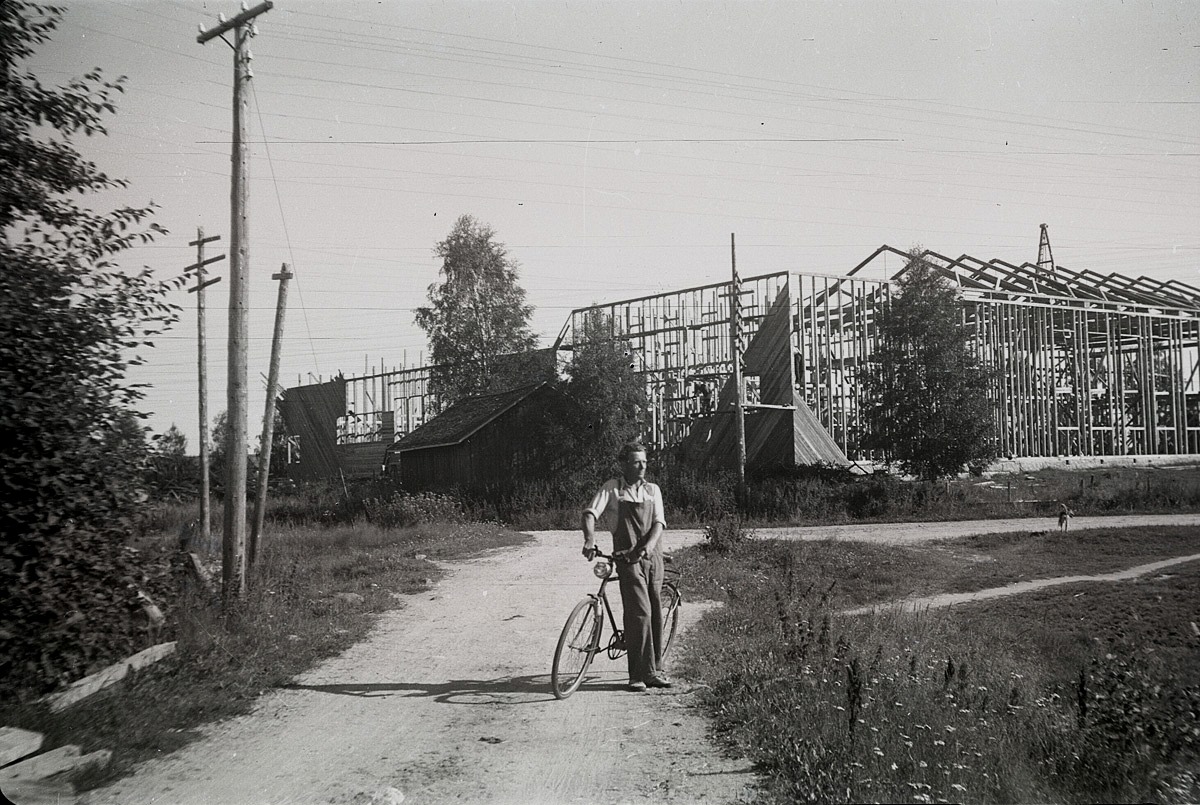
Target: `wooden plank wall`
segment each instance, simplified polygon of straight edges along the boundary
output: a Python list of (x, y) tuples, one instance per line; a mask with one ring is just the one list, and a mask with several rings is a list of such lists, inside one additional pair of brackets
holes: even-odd
[(334, 379), (323, 383), (293, 388), (284, 390), (278, 403), (281, 416), (288, 434), (299, 438), (300, 461), (288, 467), (288, 476), (297, 480), (312, 480), (338, 476), (340, 464), (336, 449), (336, 420), (344, 414), (345, 398), (344, 380)]

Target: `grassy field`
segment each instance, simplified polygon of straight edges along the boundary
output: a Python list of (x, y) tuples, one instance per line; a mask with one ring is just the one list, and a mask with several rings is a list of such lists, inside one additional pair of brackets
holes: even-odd
[(363, 639), (381, 612), (402, 606), (403, 594), (423, 591), (442, 574), (435, 561), (471, 556), (490, 548), (519, 545), (529, 537), (491, 524), (435, 524), (388, 530), (362, 523), (356, 526), (272, 528), (262, 557), (251, 578), (247, 596), (237, 609), (226, 614), (217, 600), (194, 586), (173, 602), (163, 602), (169, 628), (159, 639), (179, 641), (175, 655), (56, 715), (40, 704), (0, 707), (0, 724), (46, 733), (46, 749), (68, 743), (79, 744), (84, 752), (113, 749), (113, 762), (107, 770), (74, 781), (81, 791), (125, 775), (136, 762), (176, 749), (197, 737), (196, 726), (246, 712), (261, 693), (287, 683), (297, 674)]
[(1134, 533), (1106, 531), (1072, 533), (1071, 542), (1017, 535), (981, 537), (906, 548), (835, 542), (805, 543), (752, 540), (726, 556), (694, 547), (677, 556), (689, 598), (712, 597), (729, 604), (703, 618), (684, 655), (685, 674), (702, 682), (701, 697), (724, 741), (754, 760), (764, 779), (761, 802), (1136, 802), (1196, 802), (1200, 796), (1200, 628), (1195, 589), (1200, 588), (1200, 561), (1178, 566), (1136, 582), (1076, 584), (910, 616), (890, 610), (862, 618), (838, 615), (843, 607), (909, 596), (987, 588), (1013, 580), (1111, 570), (1197, 551), (1195, 529), (1144, 529)]

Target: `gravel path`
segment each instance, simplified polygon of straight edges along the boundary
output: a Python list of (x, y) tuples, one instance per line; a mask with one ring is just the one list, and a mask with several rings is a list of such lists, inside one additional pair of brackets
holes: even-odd
[[(691, 696), (685, 687), (638, 694), (625, 692), (625, 662), (596, 658), (594, 676), (567, 701), (554, 700), (549, 689), (550, 663), (561, 626), (573, 605), (596, 587), (575, 532), (541, 532), (532, 544), (449, 566), (452, 572), (427, 595), (409, 597), (403, 609), (386, 613), (368, 639), (298, 678), (294, 687), (265, 694), (251, 714), (208, 727), (204, 738), (165, 758), (143, 764), (134, 775), (86, 796), (91, 805), (343, 803), (423, 803), (727, 803), (748, 799), (753, 776), (748, 762), (724, 757), (706, 740), (706, 722), (685, 705)], [(681, 639), (702, 608), (684, 603)], [(688, 538), (669, 535), (670, 544), (676, 548)]]
[(1106, 574), (1068, 576), (1017, 582), (1001, 587), (963, 593), (949, 593), (882, 604), (878, 604), (844, 610), (842, 614), (859, 615), (889, 609), (898, 609), (908, 612), (947, 607), (963, 603), (1024, 593), (1059, 585), (1086, 582), (1110, 582), (1130, 580), (1180, 564), (1200, 560), (1200, 553), (1148, 563)]
[[(758, 536), (787, 539), (813, 540), (836, 539), (893, 544), (909, 544), (979, 534), (1057, 530), (1057, 517), (1036, 517), (924, 523), (907, 523), (769, 528), (755, 530)], [(1131, 515), (1104, 517), (1076, 517), (1071, 519), (1069, 531), (1093, 528), (1132, 528), (1164, 525), (1175, 526), (1194, 526), (1200, 529), (1200, 514), (1179, 514), (1175, 515)]]
[[(572, 698), (560, 703), (549, 693), (549, 667), (560, 626), (573, 605), (596, 586), (579, 554), (580, 538), (574, 530), (536, 533), (531, 544), (448, 566), (450, 573), (427, 595), (408, 597), (402, 609), (386, 613), (366, 640), (297, 678), (294, 686), (265, 694), (250, 714), (206, 727), (204, 738), (164, 758), (144, 763), (133, 775), (82, 797), (88, 805), (345, 803), (384, 805), (434, 803), (725, 803), (749, 800), (755, 776), (748, 761), (724, 757), (706, 740), (706, 722), (689, 708), (687, 687), (634, 695), (624, 691), (624, 662), (597, 658), (594, 676)], [(1053, 528), (1048, 518), (993, 521), (760, 529), (759, 536), (908, 543), (973, 534)], [(1076, 518), (1071, 528), (1200, 524), (1200, 515)], [(663, 542), (669, 551), (702, 540), (701, 531), (668, 531)], [(702, 609), (694, 603), (684, 603), (681, 640)]]

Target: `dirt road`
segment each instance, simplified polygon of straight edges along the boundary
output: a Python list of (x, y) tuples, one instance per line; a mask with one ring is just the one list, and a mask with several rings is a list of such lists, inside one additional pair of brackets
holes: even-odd
[[(251, 714), (208, 728), (205, 738), (164, 759), (144, 764), (135, 775), (89, 794), (83, 802), (112, 804), (369, 803), (414, 803), (726, 803), (745, 799), (753, 776), (748, 762), (722, 758), (705, 737), (705, 723), (685, 706), (691, 695), (686, 688), (635, 694), (624, 691), (625, 662), (598, 658), (593, 667), (599, 674), (567, 701), (555, 701), (548, 688), (549, 667), (558, 633), (572, 605), (596, 587), (575, 532), (542, 532), (529, 545), (458, 564), (428, 595), (411, 597), (403, 609), (386, 614), (367, 640), (298, 678), (294, 687), (268, 693)], [(682, 640), (700, 608), (684, 604)], [(671, 533), (666, 537), (669, 550), (695, 537)]]
[[(403, 609), (385, 614), (368, 639), (298, 678), (295, 686), (266, 694), (251, 714), (207, 728), (205, 738), (163, 759), (144, 764), (135, 775), (85, 796), (90, 805), (188, 804), (379, 803), (681, 803), (734, 802), (748, 799), (754, 775), (748, 761), (723, 758), (705, 738), (706, 723), (685, 706), (691, 696), (686, 687), (640, 694), (624, 692), (624, 661), (596, 660), (597, 676), (566, 702), (555, 701), (548, 690), (549, 665), (560, 626), (574, 603), (596, 587), (573, 532), (540, 532), (531, 545), (452, 565), (450, 573), (427, 595), (408, 598)], [(1052, 525), (1045, 519), (761, 530), (759, 535), (806, 539), (836, 538), (901, 543), (987, 532), (1034, 530)], [(1200, 524), (1200, 515), (1158, 517), (1076, 519), (1071, 527)], [(664, 542), (669, 551), (701, 539), (698, 531), (668, 531)], [(682, 640), (701, 609), (691, 602), (684, 607)]]
[(1200, 553), (1167, 559), (1135, 566), (1119, 571), (1101, 574), (1067, 576), (1016, 582), (1005, 586), (962, 593), (947, 593), (924, 597), (908, 599), (883, 605), (876, 604), (843, 610), (843, 614), (860, 615), (892, 608), (897, 608), (907, 612), (917, 612), (994, 598), (1021, 594), (1060, 585), (1091, 582), (1111, 582), (1132, 580), (1181, 564), (1200, 561)]
[[(810, 540), (836, 539), (895, 544), (909, 544), (969, 535), (982, 534), (1057, 530), (1057, 516), (1041, 517), (920, 523), (901, 523), (779, 528), (761, 529), (758, 534), (764, 537)], [(1185, 526), (1190, 525), (1200, 527), (1200, 514), (1171, 514), (1167, 515), (1132, 515), (1093, 517), (1075, 517), (1070, 520), (1068, 532), (1092, 528), (1145, 527), (1159, 525)]]

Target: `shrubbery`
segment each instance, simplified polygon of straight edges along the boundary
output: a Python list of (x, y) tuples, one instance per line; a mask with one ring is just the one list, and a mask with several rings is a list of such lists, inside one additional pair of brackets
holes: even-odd
[(430, 493), (407, 494), (402, 492), (395, 492), (385, 497), (369, 498), (363, 502), (363, 513), (366, 520), (382, 528), (395, 528), (435, 522), (453, 523), (462, 522), (465, 518), (460, 501), (449, 495)]
[[(1200, 759), (1200, 689), (1189, 686), (1157, 666), (1144, 647), (1116, 642), (1081, 669), (1077, 681), (1055, 677), (1042, 658), (1011, 649), (1006, 641), (937, 613), (903, 614), (895, 610), (858, 618), (840, 615), (832, 575), (802, 564), (793, 552), (749, 551), (739, 558), (702, 552), (687, 570), (727, 593), (728, 605), (705, 616), (684, 657), (701, 682), (700, 697), (715, 719), (716, 733), (752, 760), (763, 777), (762, 802), (1195, 802), (1200, 789), (1194, 766)], [(752, 578), (759, 586), (752, 592), (738, 583)]]
[(131, 271), (118, 267), (114, 256), (165, 231), (150, 221), (152, 206), (97, 212), (88, 195), (124, 186), (79, 155), (71, 143), (75, 137), (104, 133), (102, 115), (111, 112), (122, 82), (107, 82), (97, 70), (62, 87), (46, 87), (20, 66), (54, 33), (62, 10), (16, 0), (5, 0), (0, 11), (0, 176), (0, 434), (0, 529), (4, 539), (0, 554), (0, 697), (20, 696), (43, 691), (142, 647), (137, 629), (136, 588), (152, 585), (153, 570), (125, 544), (145, 494), (142, 485), (147, 447), (135, 410), (141, 393), (125, 379), (126, 370), (149, 339), (173, 323), (177, 309), (165, 301), (167, 292), (184, 282), (156, 283), (149, 270)]

